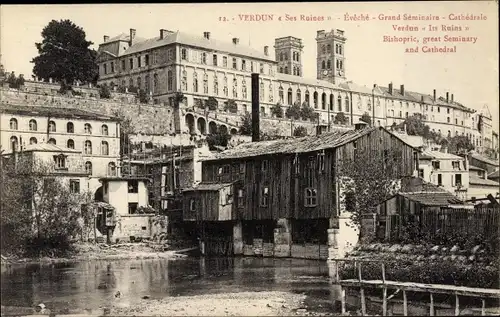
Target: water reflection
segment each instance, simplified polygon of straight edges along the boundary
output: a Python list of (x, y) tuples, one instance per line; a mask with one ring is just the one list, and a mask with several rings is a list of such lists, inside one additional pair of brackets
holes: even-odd
[(250, 258), (191, 258), (186, 260), (170, 261), (162, 259), (118, 261), (93, 261), (65, 264), (11, 266), (3, 271), (1, 277), (2, 306), (32, 307), (42, 302), (55, 313), (66, 311), (70, 308), (72, 312), (82, 312), (101, 309), (110, 305), (129, 306), (146, 295), (152, 298), (161, 298), (167, 296), (183, 296), (245, 291), (289, 291), (311, 295), (315, 301), (319, 300), (327, 302), (331, 301), (331, 287), (328, 277), (328, 268), (325, 262), (298, 259)]

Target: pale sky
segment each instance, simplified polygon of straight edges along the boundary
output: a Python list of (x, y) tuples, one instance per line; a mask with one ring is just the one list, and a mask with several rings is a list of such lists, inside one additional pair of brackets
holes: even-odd
[[(88, 39), (95, 43), (94, 49), (102, 42), (103, 34), (112, 37), (121, 33), (128, 33), (130, 28), (136, 28), (138, 37), (149, 38), (159, 36), (159, 29), (178, 30), (202, 36), (204, 31), (210, 31), (213, 39), (230, 41), (234, 37), (240, 37), (240, 45), (249, 45), (261, 51), (265, 45), (270, 45), (270, 54), (274, 54), (274, 38), (286, 36), (294, 36), (302, 39), (304, 45), (303, 62), (304, 77), (316, 78), (316, 30), (343, 29), (347, 38), (345, 50), (346, 61), (345, 65), (347, 79), (371, 87), (375, 84), (386, 86), (392, 81), (395, 88), (404, 83), (406, 90), (432, 94), (433, 88), (442, 96), (448, 91), (454, 94), (456, 100), (471, 108), (478, 109), (484, 104), (488, 105), (494, 119), (494, 129), (498, 131), (499, 114), (498, 37), (498, 5), (493, 1), (471, 2), (423, 2), (353, 3), (280, 3), (238, 4), (165, 4), (19, 5), (2, 5), (0, 9), (0, 50), (3, 64), (7, 70), (23, 74), (30, 79), (32, 72), (31, 60), (37, 53), (34, 43), (41, 41), (41, 30), (53, 19), (69, 19), (85, 30)], [(383, 35), (394, 36), (415, 36), (422, 41), (424, 36), (440, 36), (443, 42), (445, 35), (471, 37), (477, 37), (477, 43), (437, 43), (438, 46), (457, 46), (457, 53), (405, 53), (403, 44), (383, 42)], [(388, 15), (434, 15), (448, 18), (438, 21), (382, 21), (377, 17), (381, 14)], [(274, 21), (240, 21), (240, 14), (274, 14)], [(451, 15), (469, 14), (486, 16), (486, 20), (449, 21)], [(369, 14), (370, 21), (345, 21), (344, 16), (346, 14)], [(418, 26), (421, 30), (413, 32), (394, 31), (393, 26)], [(325, 21), (300, 21), (300, 15), (325, 16)], [(442, 31), (442, 25), (462, 27), (462, 31)], [(283, 21), (286, 14), (297, 17), (297, 21)], [(429, 24), (439, 27), (437, 32), (429, 32)], [(218, 17), (226, 17), (229, 22), (220, 22)], [(422, 42), (407, 47), (423, 46)], [(282, 21), (278, 21), (278, 16), (283, 16)]]

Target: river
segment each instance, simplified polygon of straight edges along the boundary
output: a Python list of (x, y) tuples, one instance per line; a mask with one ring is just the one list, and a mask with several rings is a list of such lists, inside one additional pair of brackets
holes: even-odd
[(152, 300), (167, 297), (243, 292), (276, 291), (292, 292), (307, 295), (305, 303), (309, 312), (333, 313), (338, 308), (335, 304), (336, 295), (330, 283), (328, 267), (325, 261), (290, 259), (256, 258), (189, 258), (173, 261), (164, 259), (113, 261), (92, 261), (75, 263), (15, 265), (2, 269), (1, 278), (1, 289), (2, 305), (7, 311), (20, 313), (43, 302), (54, 313), (79, 313), (100, 312), (114, 301), (119, 290), (121, 305), (131, 305), (138, 302), (144, 296), (149, 296)]

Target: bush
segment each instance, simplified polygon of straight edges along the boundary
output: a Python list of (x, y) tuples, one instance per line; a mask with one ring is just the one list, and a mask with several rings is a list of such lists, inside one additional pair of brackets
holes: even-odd
[(100, 98), (106, 99), (110, 99), (111, 97), (111, 92), (108, 86), (106, 85), (102, 85), (99, 90)]

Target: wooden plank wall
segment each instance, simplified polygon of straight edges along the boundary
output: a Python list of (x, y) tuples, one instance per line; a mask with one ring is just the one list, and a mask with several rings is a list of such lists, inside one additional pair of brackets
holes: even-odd
[[(191, 191), (189, 192), (184, 192), (183, 203), (183, 216), (184, 220), (189, 221), (198, 221), (202, 220), (209, 221), (217, 221), (219, 214), (219, 193), (216, 191)], [(196, 199), (196, 204), (195, 211), (191, 211), (190, 206), (191, 199)]]

